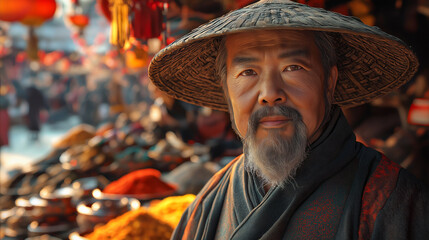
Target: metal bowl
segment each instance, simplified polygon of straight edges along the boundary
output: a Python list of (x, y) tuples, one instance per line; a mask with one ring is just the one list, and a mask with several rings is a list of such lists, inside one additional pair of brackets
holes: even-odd
[(85, 232), (92, 231), (97, 224), (105, 224), (109, 221), (129, 211), (137, 209), (141, 206), (139, 200), (132, 198), (128, 198), (124, 197), (119, 199), (97, 199), (95, 198), (83, 201), (77, 205), (77, 209), (78, 215), (76, 220), (78, 224), (80, 232)]

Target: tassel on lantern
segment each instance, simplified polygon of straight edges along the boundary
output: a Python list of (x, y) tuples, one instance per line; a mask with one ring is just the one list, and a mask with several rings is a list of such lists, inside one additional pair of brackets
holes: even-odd
[(129, 18), (128, 20), (129, 15), (130, 5), (129, 0), (109, 0), (110, 5), (110, 9), (112, 17), (111, 29), (110, 42), (111, 44), (119, 46), (121, 48), (123, 48), (125, 44), (128, 40), (129, 34)]
[(29, 60), (36, 61), (38, 60), (38, 39), (35, 33), (34, 27), (29, 27), (29, 33), (27, 45), (27, 55), (29, 59)]

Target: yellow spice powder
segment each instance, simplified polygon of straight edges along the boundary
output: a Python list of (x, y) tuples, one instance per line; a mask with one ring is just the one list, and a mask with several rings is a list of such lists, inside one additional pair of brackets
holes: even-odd
[(120, 240), (136, 239), (143, 240), (158, 239), (156, 240), (170, 239), (172, 232), (179, 222), (182, 214), (189, 205), (195, 198), (195, 195), (190, 194), (182, 196), (176, 196), (168, 197), (156, 203), (155, 202), (148, 208), (143, 207), (126, 213), (110, 221), (105, 225), (96, 227), (93, 232), (84, 237), (93, 240), (115, 239)]

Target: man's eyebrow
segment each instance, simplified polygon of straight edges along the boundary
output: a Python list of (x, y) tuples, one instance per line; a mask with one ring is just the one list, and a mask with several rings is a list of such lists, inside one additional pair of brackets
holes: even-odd
[(233, 58), (232, 63), (233, 65), (237, 65), (249, 63), (257, 61), (258, 59), (254, 57), (242, 56), (237, 56)]
[(301, 49), (296, 49), (289, 51), (282, 52), (279, 54), (279, 58), (287, 58), (299, 56), (305, 57), (309, 57), (310, 55), (310, 53), (308, 49), (304, 48), (299, 48)]
[[(284, 51), (280, 53), (278, 57), (282, 59), (287, 58), (299, 56), (305, 57), (309, 57), (310, 55), (310, 53), (308, 49), (304, 48), (299, 48), (301, 49), (295, 49), (288, 51)], [(258, 58), (254, 57), (246, 56), (237, 56), (233, 58), (232, 63), (234, 65), (246, 64), (258, 61)]]

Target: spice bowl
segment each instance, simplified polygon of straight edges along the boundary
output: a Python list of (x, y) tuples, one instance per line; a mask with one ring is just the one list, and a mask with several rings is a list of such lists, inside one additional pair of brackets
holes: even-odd
[(109, 181), (104, 176), (100, 175), (101, 176), (89, 177), (81, 178), (77, 179), (72, 182), (71, 187), (77, 192), (74, 195), (72, 200), (76, 207), (78, 203), (84, 200), (91, 199), (92, 197), (92, 191), (95, 189), (103, 188), (108, 185)]
[(70, 234), (70, 232), (74, 229), (74, 225), (70, 223), (59, 223), (54, 225), (42, 224), (36, 221), (32, 221), (28, 226), (28, 233), (29, 237), (34, 237), (47, 235), (58, 238), (63, 239)]
[(176, 194), (177, 189), (177, 185), (171, 184), (168, 185), (173, 189), (167, 191), (157, 192), (159, 193), (141, 194), (118, 194), (104, 193), (99, 190), (100, 189), (96, 189), (93, 191), (93, 195), (95, 198), (102, 199), (111, 199), (118, 200), (125, 197), (126, 198), (131, 198), (139, 200), (142, 203), (148, 202), (152, 200), (161, 199)]
[(159, 170), (155, 169), (146, 168), (133, 171), (123, 176), (117, 180), (112, 182), (101, 191), (97, 189), (93, 191), (93, 196), (96, 198), (103, 198), (118, 199), (122, 197), (129, 197), (138, 199), (144, 201), (155, 199), (164, 198), (171, 195), (175, 194), (177, 189), (177, 185), (172, 184), (165, 182), (161, 179), (162, 174)]
[(72, 197), (75, 193), (75, 191), (69, 187), (65, 187), (50, 191), (49, 187), (41, 190), (39, 195), (33, 196), (29, 199), (29, 203), (33, 206), (32, 213), (32, 217), (34, 221), (41, 223), (52, 224), (56, 224), (61, 221), (66, 222), (74, 222), (76, 218), (76, 208), (72, 202)]
[(93, 230), (96, 225), (101, 224), (105, 224), (109, 221), (129, 211), (137, 209), (141, 206), (139, 200), (133, 198), (129, 198), (123, 197), (119, 199), (100, 199), (95, 198), (83, 201), (78, 204), (77, 209), (78, 215), (76, 220), (79, 228), (79, 232), (89, 232)]

